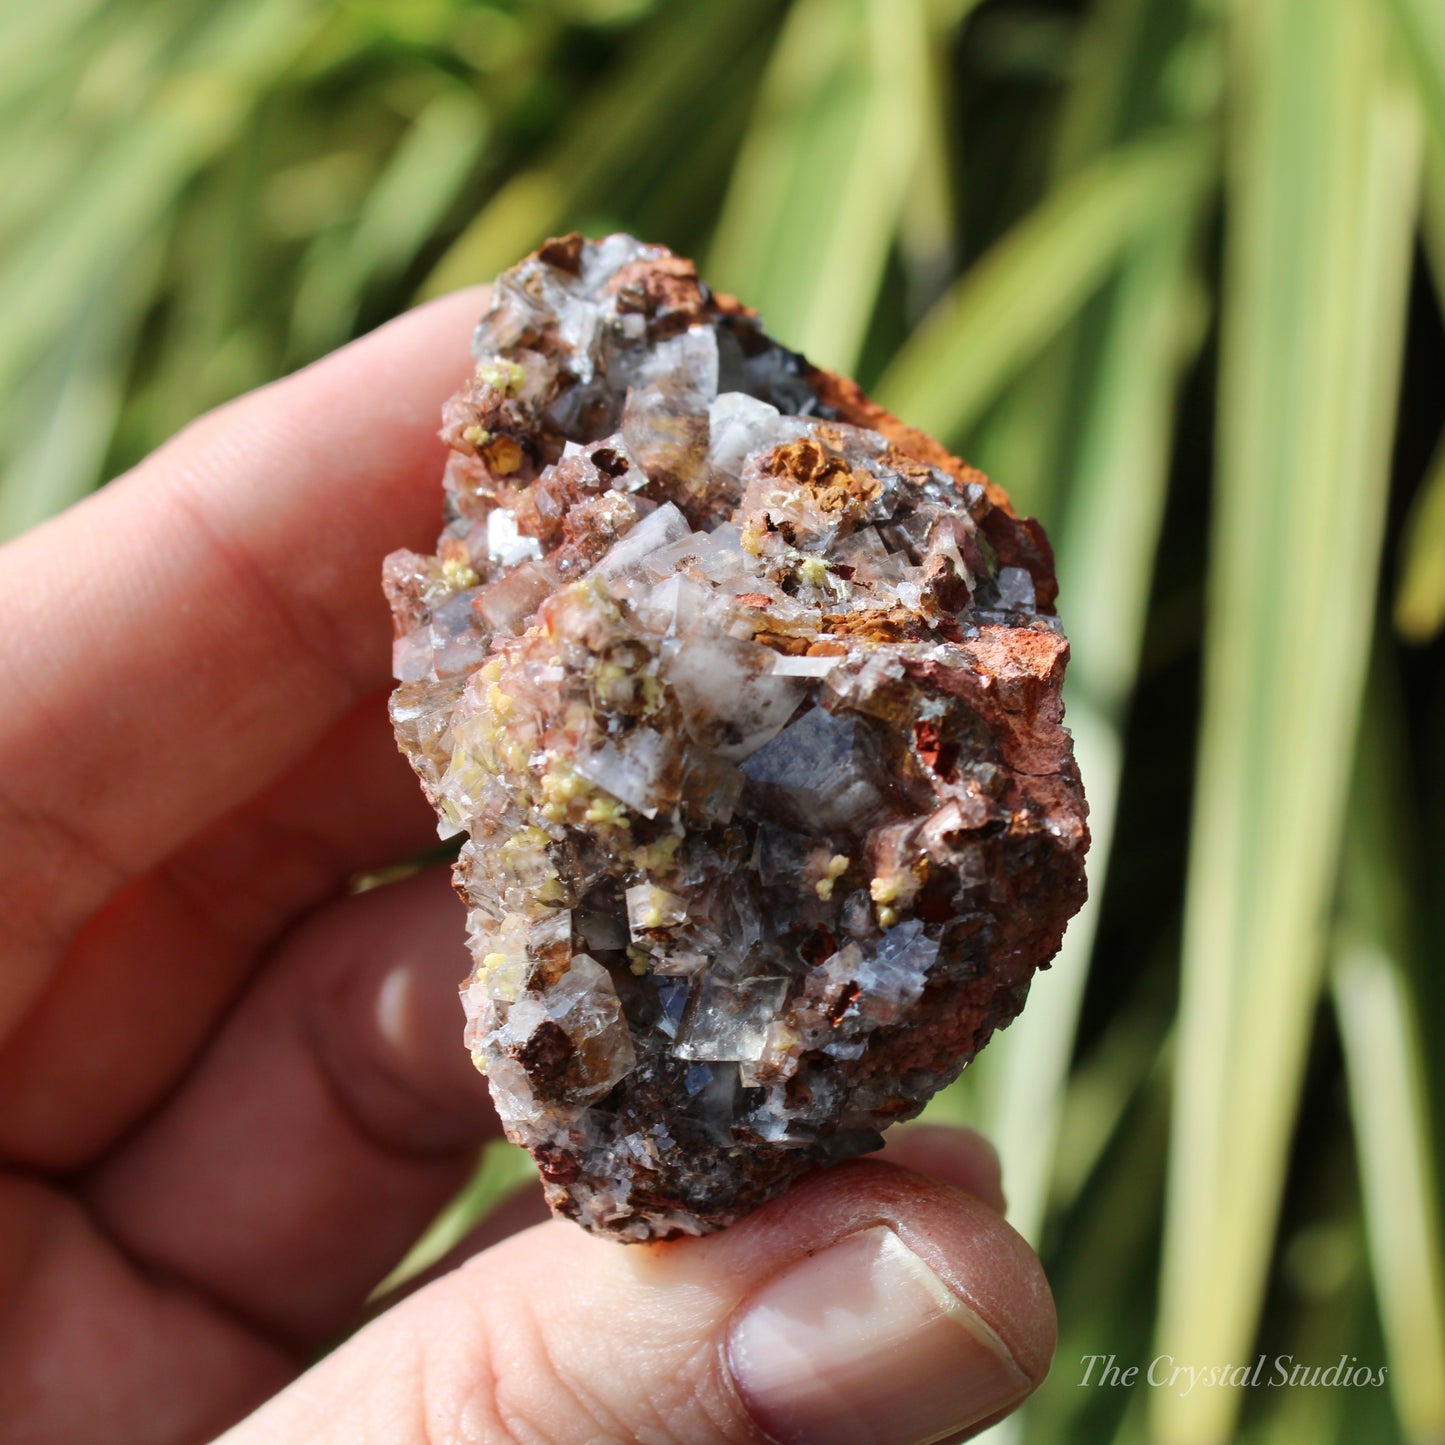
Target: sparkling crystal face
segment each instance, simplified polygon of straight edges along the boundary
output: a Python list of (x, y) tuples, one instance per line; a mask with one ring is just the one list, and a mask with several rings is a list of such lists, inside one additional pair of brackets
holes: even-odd
[(1058, 700), (1067, 645), (1054, 614), (1046, 543), (983, 478), (765, 336), (753, 317), (699, 285), (690, 263), (626, 237), (556, 241), (502, 277), (476, 335), (477, 375), (447, 406), (449, 520), (434, 558), (394, 553), (385, 574), (396, 618), (394, 725), (448, 834), (466, 833), (455, 876), (468, 905), (475, 971), (463, 987), (468, 1043), (509, 1131), (536, 1156), (554, 1207), (596, 1231), (632, 1241), (717, 1228), (781, 1189), (804, 1168), (875, 1148), (884, 1126), (915, 1114), (1015, 1012), (1083, 897), (1084, 807)]

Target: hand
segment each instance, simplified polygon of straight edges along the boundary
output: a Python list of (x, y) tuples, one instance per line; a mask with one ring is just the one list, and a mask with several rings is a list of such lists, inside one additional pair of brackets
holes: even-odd
[(393, 1307), (307, 1371), (307, 1362), (359, 1321), (368, 1293), (462, 1181), (497, 1124), (460, 1042), (463, 917), (443, 869), (349, 898), (347, 877), (423, 850), (434, 836), (430, 813), (392, 742), (385, 713), (389, 630), (378, 583), (381, 556), (399, 545), (428, 550), (440, 516), (438, 407), (469, 366), (465, 339), (483, 301), (472, 291), (424, 307), (309, 369), (205, 417), (126, 477), (0, 552), (0, 607), (8, 641), (0, 661), (0, 1224), (0, 1438), (20, 1442), (172, 1442), (204, 1439), (246, 1415), (228, 1441), (534, 1441), (922, 1441), (957, 1436), (1013, 1407), (1046, 1373), (1055, 1330), (1039, 1264), (1003, 1220), (996, 1158), (965, 1131), (905, 1130), (885, 1155), (818, 1174), (720, 1236), (653, 1247), (619, 1247), (555, 1220), (509, 1234), (543, 1214), (530, 1194), (481, 1227), (457, 1267)]

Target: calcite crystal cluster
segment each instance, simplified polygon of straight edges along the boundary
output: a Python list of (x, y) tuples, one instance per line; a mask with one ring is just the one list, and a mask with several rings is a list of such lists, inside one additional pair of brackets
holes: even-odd
[(436, 556), (394, 553), (384, 575), (396, 622), (393, 723), (447, 834), (464, 833), (455, 879), (467, 902), (474, 973), (463, 986), (469, 1046), (511, 1136), (533, 1152), (553, 1208), (598, 1233), (633, 1242), (725, 1226), (812, 1166), (875, 1149), (887, 1124), (912, 1116), (1015, 1014), (1084, 897), (1085, 807), (1059, 700), (1068, 644), (1053, 611), (1055, 587), (1046, 540), (984, 477), (870, 403), (858, 388), (770, 340), (748, 309), (702, 286), (690, 261), (624, 236), (557, 239), (500, 278), (475, 335), (476, 374), (444, 409), (448, 518)]

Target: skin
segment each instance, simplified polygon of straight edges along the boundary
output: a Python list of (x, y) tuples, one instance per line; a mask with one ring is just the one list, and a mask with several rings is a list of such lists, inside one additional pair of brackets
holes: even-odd
[(438, 408), (468, 368), (467, 337), (485, 296), (472, 290), (423, 307), (303, 372), (205, 416), (124, 478), (0, 551), (0, 613), (9, 623), (0, 676), (0, 1307), (0, 1435), (9, 1442), (204, 1440), (240, 1419), (235, 1439), (761, 1440), (728, 1378), (718, 1332), (747, 1288), (855, 1228), (886, 1221), (988, 1319), (1035, 1382), (1046, 1372), (1055, 1331), (1039, 1265), (1003, 1220), (997, 1156), (967, 1130), (904, 1130), (881, 1157), (822, 1173), (728, 1232), (702, 1240), (626, 1250), (549, 1220), (531, 1193), (507, 1206), (431, 1281), (303, 1374), (309, 1361), (360, 1322), (368, 1293), (472, 1169), (478, 1145), (499, 1133), (484, 1088), (461, 1047), (456, 983), (465, 971), (462, 910), (442, 870), (350, 897), (347, 878), (426, 849), (434, 821), (392, 740), (385, 713), (389, 626), (378, 583), (382, 555), (401, 545), (428, 550), (440, 510)]

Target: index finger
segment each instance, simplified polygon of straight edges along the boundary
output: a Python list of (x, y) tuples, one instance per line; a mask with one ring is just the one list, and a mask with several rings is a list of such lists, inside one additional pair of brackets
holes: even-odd
[(7, 620), (7, 645), (0, 666), (0, 918), (13, 955), (0, 981), (0, 1033), (24, 1010), (75, 927), (121, 883), (149, 868), (193, 831), (235, 807), (311, 745), (361, 696), (387, 679), (389, 630), (378, 577), (384, 553), (434, 537), (440, 510), (440, 405), (467, 373), (469, 332), (486, 299), (477, 287), (413, 311), (314, 366), (212, 413), (116, 483), (0, 551), (0, 614)]

